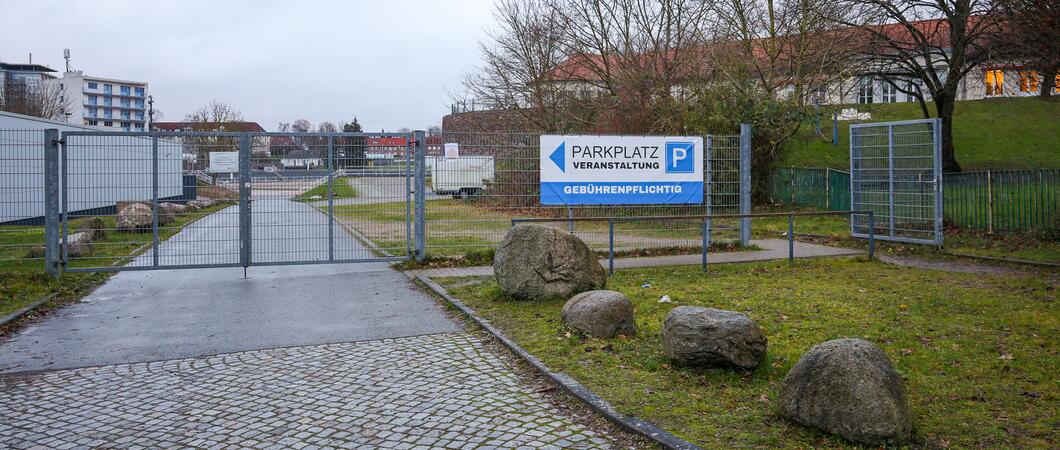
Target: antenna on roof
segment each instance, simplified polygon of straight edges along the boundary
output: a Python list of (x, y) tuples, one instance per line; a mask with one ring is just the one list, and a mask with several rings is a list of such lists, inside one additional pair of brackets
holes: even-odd
[(29, 55), (29, 59), (28, 63), (31, 64), (32, 64), (32, 52), (30, 52)]
[(66, 61), (66, 72), (70, 72), (70, 52), (69, 48), (64, 48), (63, 55), (64, 53), (64, 58)]

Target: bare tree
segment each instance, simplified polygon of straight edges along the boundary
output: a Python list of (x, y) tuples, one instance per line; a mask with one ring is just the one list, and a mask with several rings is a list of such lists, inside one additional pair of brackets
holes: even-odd
[(929, 117), (925, 94), (929, 95), (935, 106), (935, 113), (942, 121), (942, 154), (944, 170), (954, 172), (962, 170), (956, 159), (952, 135), (954, 109), (961, 80), (972, 70), (993, 57), (1005, 56), (999, 52), (998, 39), (1002, 29), (996, 1), (991, 0), (847, 0), (856, 20), (840, 20), (845, 24), (855, 26), (856, 30), (848, 39), (856, 42), (864, 56), (860, 62), (860, 73), (864, 76), (885, 81), (897, 90), (917, 98), (925, 117)]
[(479, 43), (483, 64), (480, 70), (467, 76), (464, 83), (466, 92), (474, 99), (494, 109), (509, 109), (516, 111), (537, 128), (548, 131), (561, 128), (563, 100), (557, 85), (551, 82), (555, 71), (564, 57), (560, 48), (561, 31), (559, 22), (548, 6), (547, 0), (500, 0), (496, 3), (494, 14), (500, 29), (489, 34), (489, 41)]
[[(1021, 83), (1038, 84), (1039, 95), (1044, 98), (1051, 97), (1056, 87), (1056, 82), (1060, 72), (1060, 2), (1053, 0), (1000, 0), (1000, 8), (1005, 24), (1001, 40), (1012, 56), (1013, 60), (1022, 63), (1028, 70)], [(1027, 86), (1029, 91), (1034, 86)]]
[(316, 131), (323, 133), (334, 133), (338, 131), (336, 125), (328, 121), (324, 121), (319, 124)]
[(214, 100), (208, 104), (191, 113), (186, 115), (185, 121), (189, 122), (215, 124), (219, 124), (227, 122), (239, 122), (244, 120), (241, 112), (227, 103)]
[(55, 120), (66, 120), (66, 114), (70, 106), (70, 101), (64, 97), (60, 84), (44, 82), (29, 82), (8, 77), (0, 90), (0, 110), (15, 113)]

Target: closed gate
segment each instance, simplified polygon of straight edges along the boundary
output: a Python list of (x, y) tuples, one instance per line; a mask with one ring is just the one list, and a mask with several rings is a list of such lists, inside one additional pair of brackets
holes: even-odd
[[(855, 124), (850, 126), (850, 174), (851, 210), (874, 211), (874, 238), (894, 241), (942, 245), (942, 187), (940, 119), (879, 123)], [(854, 215), (851, 221), (851, 232), (854, 237), (868, 238), (869, 217)]]
[[(250, 133), (215, 132), (147, 133), (77, 131), (63, 133), (55, 143), (60, 154), (58, 167), (45, 177), (58, 193), (59, 263), (68, 271), (102, 271), (249, 266), (407, 260), (414, 254), (412, 197), (415, 168), (413, 150), (423, 151), (411, 133)], [(132, 256), (115, 265), (111, 264), (117, 254)]]

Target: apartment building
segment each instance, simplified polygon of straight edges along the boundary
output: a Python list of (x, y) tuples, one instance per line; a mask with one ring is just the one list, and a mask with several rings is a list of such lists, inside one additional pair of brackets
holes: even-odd
[(81, 71), (65, 72), (62, 78), (53, 79), (46, 82), (59, 84), (69, 104), (69, 122), (124, 131), (145, 131), (149, 129), (146, 104), (149, 85), (145, 82), (88, 76)]

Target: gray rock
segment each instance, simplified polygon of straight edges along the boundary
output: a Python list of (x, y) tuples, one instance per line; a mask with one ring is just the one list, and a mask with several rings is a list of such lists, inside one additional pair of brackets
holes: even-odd
[(67, 255), (71, 257), (77, 257), (90, 256), (94, 251), (92, 241), (93, 236), (92, 232), (86, 231), (79, 231), (81, 232), (70, 233), (67, 237)]
[(140, 203), (130, 203), (119, 209), (116, 221), (116, 227), (119, 231), (126, 232), (142, 232), (151, 231), (153, 220), (151, 207), (146, 204)]
[(494, 271), (502, 292), (514, 298), (528, 300), (541, 300), (555, 298), (567, 299), (581, 292), (603, 288), (606, 284), (606, 274), (595, 255), (584, 242), (572, 234), (549, 227), (534, 225), (520, 225), (510, 229), (496, 251), (494, 257)]
[(101, 217), (92, 217), (83, 221), (77, 225), (76, 230), (80, 232), (88, 232), (90, 235), (90, 240), (96, 240), (106, 238), (106, 224)]
[(604, 290), (598, 290), (580, 293), (568, 300), (563, 306), (561, 316), (564, 322), (573, 328), (590, 335), (601, 338), (610, 338), (620, 335), (632, 336), (636, 334), (633, 305), (627, 297), (619, 292)]
[(767, 339), (755, 322), (746, 315), (738, 312), (710, 308), (690, 306), (681, 306), (671, 310), (664, 321), (662, 333), (665, 353), (671, 360), (680, 365), (720, 368), (754, 369), (765, 358), (767, 347)]
[(174, 203), (165, 202), (158, 205), (160, 222), (161, 223), (164, 218), (165, 223), (172, 222), (179, 215), (185, 212), (187, 208), (183, 205)]
[(795, 422), (820, 429), (854, 442), (872, 445), (908, 443), (912, 438), (912, 418), (903, 381), (886, 356), (876, 345), (861, 339), (837, 339), (818, 344), (801, 357), (785, 378), (778, 398), (780, 411)]

